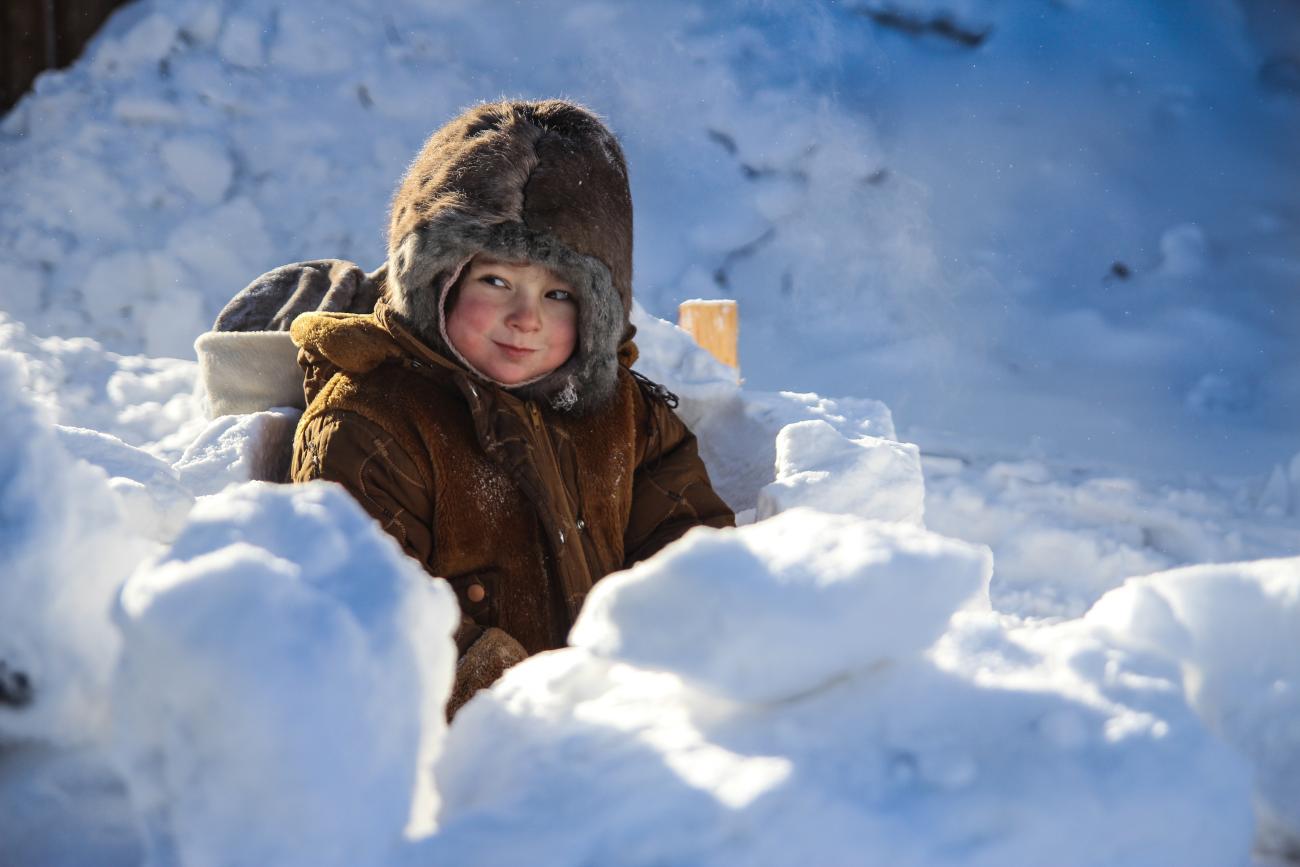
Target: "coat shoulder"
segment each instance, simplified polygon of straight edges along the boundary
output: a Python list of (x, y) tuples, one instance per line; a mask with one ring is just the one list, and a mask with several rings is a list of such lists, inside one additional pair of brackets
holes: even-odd
[(341, 370), (354, 373), (365, 373), (391, 359), (400, 357), (403, 353), (398, 343), (378, 321), (374, 315), (332, 312), (317, 312), (300, 315), (290, 328), (291, 339), (299, 349)]

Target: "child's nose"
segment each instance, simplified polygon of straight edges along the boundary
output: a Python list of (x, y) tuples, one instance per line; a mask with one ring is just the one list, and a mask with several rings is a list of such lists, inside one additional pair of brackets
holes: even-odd
[(532, 298), (518, 297), (513, 305), (507, 318), (508, 324), (522, 331), (533, 331), (541, 327), (541, 316), (540, 305)]

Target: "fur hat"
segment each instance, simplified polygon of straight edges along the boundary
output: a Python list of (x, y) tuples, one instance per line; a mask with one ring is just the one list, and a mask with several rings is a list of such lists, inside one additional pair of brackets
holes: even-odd
[(579, 413), (600, 406), (616, 389), (619, 344), (630, 335), (632, 256), (632, 206), (625, 161), (618, 141), (592, 112), (567, 100), (507, 101), (474, 106), (430, 136), (403, 179), (391, 205), (385, 294), (391, 311), (436, 351), (459, 359), (446, 340), (444, 318), (446, 297), (468, 260), (482, 251), (508, 261), (530, 261), (547, 266), (573, 287), (578, 305), (578, 333), (574, 354), (550, 375), (511, 390), (525, 398), (545, 400), (557, 409)]

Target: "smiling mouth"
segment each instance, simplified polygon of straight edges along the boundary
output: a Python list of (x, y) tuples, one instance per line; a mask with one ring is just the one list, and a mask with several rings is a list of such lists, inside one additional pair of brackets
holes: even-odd
[(525, 347), (519, 347), (494, 341), (495, 345), (505, 353), (508, 357), (515, 358), (523, 358), (537, 351), (536, 349)]

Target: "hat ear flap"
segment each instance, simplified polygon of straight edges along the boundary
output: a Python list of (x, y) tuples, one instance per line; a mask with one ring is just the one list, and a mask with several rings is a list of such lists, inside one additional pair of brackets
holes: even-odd
[(431, 282), (433, 275), (432, 271), (435, 263), (429, 261), (429, 257), (422, 255), (422, 241), (420, 232), (409, 232), (389, 255), (389, 279), (395, 279), (403, 292), (409, 297)]
[(434, 325), (436, 332), (438, 296), (433, 290), (433, 283), (436, 276), (438, 263), (425, 253), (422, 232), (411, 232), (390, 252), (388, 263), (388, 300), (393, 309), (409, 322), (421, 325)]

